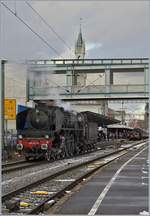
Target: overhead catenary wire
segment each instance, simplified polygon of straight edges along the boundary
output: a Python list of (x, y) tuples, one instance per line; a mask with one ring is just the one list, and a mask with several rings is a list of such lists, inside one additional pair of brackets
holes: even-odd
[(16, 14), (14, 14), (16, 13), (12, 11), (14, 10), (12, 10), (5, 4), (3, 3), (5, 2), (0, 2), (7, 10), (21, 21), (29, 30), (33, 33), (45, 44), (51, 49), (58, 55), (63, 59), (63, 55), (62, 57), (57, 50), (53, 47), (41, 36), (28, 25), (23, 19)]
[[(49, 78), (46, 80), (49, 81), (57, 86), (50, 87), (52, 86), (46, 86), (47, 89), (47, 87), (49, 88), (52, 87), (50, 88), (60, 87), (60, 88), (65, 90), (65, 91), (69, 93), (70, 91), (64, 87), (59, 85), (54, 81)], [(40, 88), (39, 86), (38, 88)]]
[(17, 12), (16, 0), (14, 2), (15, 14), (16, 16)]
[(70, 51), (73, 52), (72, 49), (64, 39), (60, 36), (48, 22), (41, 16), (39, 12), (38, 13), (36, 9), (35, 11), (35, 7), (34, 9), (31, 4), (27, 1), (24, 2), (36, 13), (47, 27), (56, 35), (59, 40), (61, 40)]
[[(89, 86), (91, 85), (89, 84), (93, 84), (100, 78), (104, 75), (100, 75), (102, 76), (99, 75), (100, 76), (93, 81), (89, 81), (86, 77), (86, 80), (90, 83), (87, 85), (86, 85), (79, 89), (77, 92), (78, 93), (82, 90), (88, 87)], [(96, 88), (100, 88), (98, 87), (95, 85)]]

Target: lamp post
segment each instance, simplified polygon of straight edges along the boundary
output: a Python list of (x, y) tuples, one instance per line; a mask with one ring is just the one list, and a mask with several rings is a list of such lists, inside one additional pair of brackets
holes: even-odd
[(4, 82), (4, 80), (5, 82), (4, 77), (5, 63), (8, 61), (1, 59), (0, 60), (0, 84), (1, 88), (0, 95), (0, 119), (1, 117), (0, 122), (0, 140), (1, 148), (0, 148), (1, 150), (3, 146), (4, 149), (4, 91), (5, 87)]
[(122, 102), (121, 115), (121, 121), (123, 125), (125, 121), (125, 117), (124, 114), (125, 114), (123, 109), (124, 107), (123, 108), (124, 102), (123, 100)]

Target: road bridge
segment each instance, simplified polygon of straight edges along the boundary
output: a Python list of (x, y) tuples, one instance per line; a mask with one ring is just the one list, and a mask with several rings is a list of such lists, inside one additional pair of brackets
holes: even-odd
[[(117, 59), (70, 59), (36, 60), (31, 60), (27, 61), (28, 67), (28, 74), (29, 74), (27, 82), (27, 94), (29, 100), (53, 99), (53, 97), (68, 101), (75, 100), (87, 100), (91, 99), (95, 100), (99, 99), (100, 100), (137, 99), (148, 99), (149, 73), (149, 58), (119, 58)], [(134, 73), (142, 73), (143, 78), (144, 82), (139, 84), (136, 83), (136, 82), (128, 84), (116, 84), (114, 81), (114, 75), (117, 74), (124, 74), (124, 73), (128, 74), (130, 80), (130, 74), (134, 75)], [(104, 81), (102, 84), (92, 81), (87, 83), (87, 76), (92, 77), (96, 75), (98, 80), (101, 76)]]

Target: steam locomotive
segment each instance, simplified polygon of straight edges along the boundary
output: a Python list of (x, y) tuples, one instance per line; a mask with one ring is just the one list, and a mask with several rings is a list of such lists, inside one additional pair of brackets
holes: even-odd
[(68, 111), (64, 110), (64, 108), (56, 106), (50, 106), (39, 104), (34, 108), (29, 108), (17, 114), (16, 124), (17, 130), (17, 147), (18, 151), (22, 152), (27, 160), (41, 158), (45, 158), (48, 160), (60, 158), (68, 157), (88, 151), (95, 148), (95, 144), (97, 141), (97, 131), (98, 125), (97, 118), (93, 118), (94, 113), (90, 112), (90, 119), (89, 116), (89, 112), (76, 113), (72, 111)]

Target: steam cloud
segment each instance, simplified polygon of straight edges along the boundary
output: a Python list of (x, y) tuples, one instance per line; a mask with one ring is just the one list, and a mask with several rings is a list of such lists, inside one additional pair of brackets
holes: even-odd
[(35, 74), (36, 73), (30, 73), (29, 76), (30, 81), (33, 86), (33, 94), (41, 99), (45, 100), (54, 100), (56, 105), (57, 106), (62, 107), (65, 109), (63, 110), (72, 111), (71, 106), (69, 102), (64, 102), (61, 100), (60, 91), (64, 91), (63, 88), (59, 87), (59, 86), (57, 83), (57, 81), (54, 75), (55, 75), (54, 71), (50, 71), (52, 72), (45, 73), (39, 72)]

